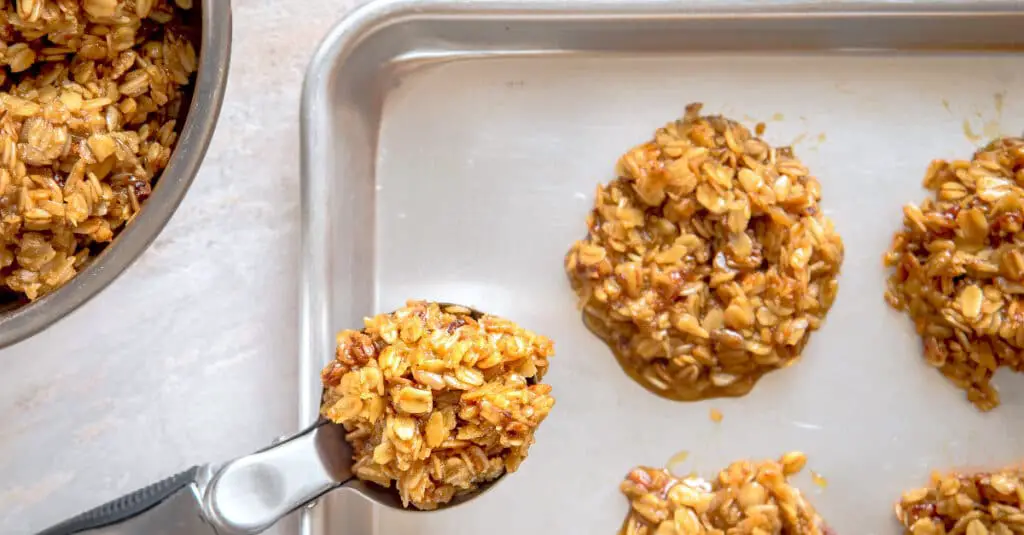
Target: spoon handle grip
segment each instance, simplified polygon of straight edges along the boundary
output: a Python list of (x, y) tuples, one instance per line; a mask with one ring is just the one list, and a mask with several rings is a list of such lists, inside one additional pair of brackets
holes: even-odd
[(172, 535), (194, 534), (199, 535), (218, 535), (203, 517), (199, 487), (205, 467), (196, 466), (187, 470), (73, 517), (43, 531), (37, 535), (112, 534), (127, 535), (131, 534)]
[(283, 440), (261, 451), (232, 461), (222, 466), (214, 475), (206, 489), (202, 503), (209, 520), (220, 535), (254, 535), (265, 530), (289, 513), (312, 502), (325, 493), (339, 486), (351, 478), (351, 454), (341, 435), (343, 427), (320, 421), (296, 435)]
[(207, 465), (197, 466), (67, 520), (36, 535), (256, 535), (267, 529), (283, 517), (351, 479), (351, 450), (344, 439), (344, 427), (320, 420), (296, 435), (283, 439), (260, 451), (231, 461), (218, 467)]

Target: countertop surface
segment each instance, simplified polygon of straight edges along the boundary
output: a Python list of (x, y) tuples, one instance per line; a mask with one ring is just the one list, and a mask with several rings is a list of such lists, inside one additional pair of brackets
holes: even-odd
[(360, 0), (234, 0), (233, 52), (228, 88), (217, 129), (201, 171), (177, 213), (147, 252), (111, 286), (72, 315), (38, 335), (0, 353), (0, 535), (32, 533), (62, 519), (200, 462), (223, 460), (252, 451), (297, 428), (297, 283), (299, 240), (299, 103), (304, 70), (322, 35)]

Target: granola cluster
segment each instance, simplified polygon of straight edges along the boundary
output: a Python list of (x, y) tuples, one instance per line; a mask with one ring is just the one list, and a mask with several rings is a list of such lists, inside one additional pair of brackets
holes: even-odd
[(933, 473), (928, 486), (905, 492), (895, 507), (896, 516), (903, 527), (905, 535), (1012, 535), (1024, 532), (1024, 470), (1014, 468), (992, 473), (950, 474)]
[(587, 219), (588, 235), (570, 248), (564, 265), (579, 300), (587, 326), (613, 349), (624, 370), (648, 389), (662, 396), (683, 400), (746, 394), (763, 374), (795, 363), (813, 331), (820, 327), (836, 296), (844, 246), (831, 221), (820, 210), (821, 186), (789, 148), (773, 148), (737, 122), (718, 116), (700, 116), (700, 104), (689, 105), (684, 117), (657, 130), (652, 140), (628, 151), (617, 164), (618, 179), (597, 188), (594, 208)]
[(346, 330), (338, 334), (337, 358), (321, 372), (325, 389), (321, 415), (345, 426), (354, 451), (355, 476), (388, 488), (394, 482), (404, 504), (430, 510), (518, 468), (534, 441), (534, 432), (555, 404), (550, 385), (540, 383), (554, 354), (552, 341), (498, 317), (480, 314), (465, 307), (410, 300), (404, 308), (366, 319), (363, 331)]
[(890, 306), (908, 313), (923, 341), (923, 358), (967, 394), (967, 398), (981, 410), (990, 410), (999, 404), (999, 394), (990, 381), (999, 367), (1024, 372), (1024, 231), (1024, 138), (1000, 138), (976, 152), (971, 160), (933, 160), (925, 176), (924, 185), (934, 195), (919, 205), (909, 204), (904, 207), (903, 229), (896, 233), (884, 261), (891, 270), (885, 297)]
[(788, 452), (781, 459), (760, 462), (740, 461), (733, 463), (710, 481), (695, 477), (679, 479), (660, 469), (641, 467), (632, 470), (621, 484), (620, 489), (630, 502), (630, 509), (619, 535), (834, 535), (800, 491), (788, 483), (787, 478), (801, 471), (806, 463), (806, 457), (801, 452)]

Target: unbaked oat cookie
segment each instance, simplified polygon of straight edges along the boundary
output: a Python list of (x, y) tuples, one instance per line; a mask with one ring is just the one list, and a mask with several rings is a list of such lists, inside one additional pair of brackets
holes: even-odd
[(923, 340), (923, 358), (967, 394), (967, 398), (981, 410), (990, 410), (999, 404), (999, 394), (989, 381), (1000, 366), (1024, 372), (1024, 305), (1024, 187), (1024, 139), (1009, 137), (998, 139), (976, 152), (971, 160), (933, 161), (925, 174), (924, 185), (933, 194), (920, 205), (909, 204), (904, 207), (903, 227), (895, 235), (883, 263), (892, 269), (885, 297), (890, 306), (907, 312)]
[(387, 487), (394, 481), (404, 505), (429, 510), (519, 467), (534, 440), (534, 432), (555, 404), (550, 385), (540, 383), (554, 353), (552, 341), (495, 316), (480, 315), (464, 307), (410, 300), (404, 308), (366, 319), (363, 331), (347, 330), (338, 334), (337, 357), (321, 372), (325, 389), (321, 415), (345, 426), (352, 445), (356, 477)]
[(992, 473), (959, 474), (955, 473), (945, 474), (933, 473), (928, 486), (905, 492), (895, 507), (895, 512), (907, 535), (1011, 535), (1024, 533), (1024, 470), (1018, 467)]
[(789, 452), (780, 459), (760, 462), (742, 461), (733, 463), (710, 481), (695, 477), (680, 479), (674, 477), (665, 470), (642, 467), (631, 470), (619, 488), (630, 502), (630, 509), (619, 535), (835, 535), (797, 488), (790, 485), (787, 478), (801, 470), (806, 463), (806, 457), (800, 452)]
[(699, 103), (688, 106), (684, 117), (657, 130), (652, 140), (628, 151), (617, 163), (618, 178), (597, 188), (594, 208), (587, 220), (588, 236), (571, 246), (564, 265), (580, 303), (586, 325), (612, 348), (624, 370), (646, 388), (662, 396), (680, 400), (743, 395), (751, 390), (761, 375), (795, 363), (813, 331), (820, 327), (837, 294), (843, 243), (819, 205), (821, 186), (789, 148), (773, 148), (735, 121), (718, 116), (701, 116)]

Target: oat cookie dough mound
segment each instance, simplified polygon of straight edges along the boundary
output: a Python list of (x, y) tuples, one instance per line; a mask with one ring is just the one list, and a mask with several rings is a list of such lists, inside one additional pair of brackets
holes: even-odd
[(630, 502), (630, 510), (619, 535), (834, 535), (800, 491), (788, 483), (787, 477), (801, 471), (807, 458), (800, 452), (789, 452), (778, 461), (753, 462), (746, 461), (735, 462), (709, 481), (696, 477), (677, 479), (664, 470), (642, 467), (634, 469), (620, 485), (620, 489)]
[(955, 473), (945, 474), (933, 473), (928, 486), (905, 492), (895, 507), (895, 513), (906, 535), (941, 535), (952, 534), (975, 535), (1010, 535), (1024, 533), (1024, 471), (1020, 467), (993, 473), (961, 474)]
[(410, 300), (404, 308), (366, 319), (364, 331), (347, 330), (339, 333), (336, 359), (321, 372), (325, 390), (321, 414), (332, 421), (343, 424), (353, 447), (356, 477), (387, 487), (394, 481), (404, 504), (429, 510), (519, 467), (534, 440), (534, 432), (555, 404), (550, 385), (540, 383), (554, 353), (552, 341), (495, 316), (479, 315), (463, 307)]
[(836, 295), (844, 244), (820, 208), (821, 186), (789, 148), (773, 148), (736, 122), (719, 116), (700, 116), (700, 104), (689, 105), (684, 117), (657, 130), (652, 140), (630, 150), (618, 161), (617, 179), (597, 189), (595, 205), (587, 220), (588, 236), (571, 246), (564, 265), (580, 303), (586, 325), (612, 348), (625, 371), (649, 390), (680, 401), (749, 393), (761, 375), (796, 362), (812, 331), (819, 328)]
[(188, 86), (197, 67), (196, 52), (184, 35), (182, 8), (190, 8), (193, 0), (0, 0), (0, 292), (6, 300), (35, 300), (71, 280), (90, 258), (138, 213), (160, 172), (167, 166), (177, 137), (178, 119), (184, 103), (183, 87)]
[(1024, 165), (1024, 138), (1001, 138), (976, 152), (971, 160), (933, 161), (926, 174), (923, 185), (933, 194), (920, 205), (909, 204), (904, 207), (903, 228), (896, 233), (883, 262), (892, 269), (885, 297), (890, 306), (907, 312), (923, 340), (924, 359), (967, 394), (967, 398), (981, 410), (987, 411), (999, 405), (999, 394), (989, 381), (1000, 366), (1024, 372), (1024, 300)]

